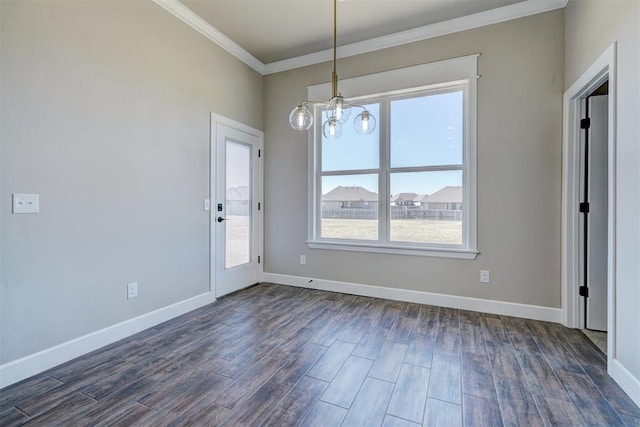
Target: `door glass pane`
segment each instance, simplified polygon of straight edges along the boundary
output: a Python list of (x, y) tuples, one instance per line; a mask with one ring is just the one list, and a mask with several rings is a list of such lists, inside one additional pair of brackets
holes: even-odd
[(438, 171), (434, 172), (392, 173), (390, 177), (391, 194), (390, 205), (390, 240), (397, 242), (423, 243), (453, 245), (462, 245), (463, 239), (463, 202), (462, 171)]
[(463, 91), (435, 94), (420, 97), (396, 100), (390, 103), (390, 145), (391, 156), (390, 161), (391, 167), (409, 167), (443, 165), (461, 165), (463, 158)]
[(352, 175), (326, 176), (322, 177), (321, 222), (321, 238), (368, 240), (378, 240), (378, 174), (367, 174), (365, 175)]
[(226, 197), (225, 246), (225, 267), (230, 268), (251, 262), (251, 146), (234, 141), (226, 140)]
[[(352, 107), (349, 119), (342, 125), (342, 133), (340, 137), (336, 139), (332, 139), (322, 138), (322, 170), (327, 171), (377, 169), (379, 166), (379, 127), (378, 125), (371, 135), (359, 135), (354, 129), (353, 124), (353, 120), (363, 109), (356, 107)], [(379, 121), (380, 119), (379, 110), (380, 112), (379, 103), (365, 105), (368, 111)], [(326, 118), (324, 113), (318, 116), (320, 126)]]

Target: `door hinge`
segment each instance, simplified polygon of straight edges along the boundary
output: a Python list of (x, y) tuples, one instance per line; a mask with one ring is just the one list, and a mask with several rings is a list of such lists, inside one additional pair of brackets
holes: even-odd
[(258, 211), (262, 210), (261, 209), (261, 204), (262, 203), (258, 202)]
[(258, 264), (262, 263), (261, 262), (261, 256), (258, 256)]
[(585, 297), (589, 297), (589, 288), (586, 286), (580, 286), (579, 289), (579, 296)]
[(584, 118), (586, 119), (581, 119), (580, 124), (580, 128), (583, 129), (589, 129), (590, 127), (590, 118)]
[(259, 148), (258, 152), (258, 156), (260, 159), (261, 155), (261, 151)]
[(590, 209), (590, 204), (587, 202), (581, 202), (579, 205), (579, 212), (582, 213), (589, 213)]

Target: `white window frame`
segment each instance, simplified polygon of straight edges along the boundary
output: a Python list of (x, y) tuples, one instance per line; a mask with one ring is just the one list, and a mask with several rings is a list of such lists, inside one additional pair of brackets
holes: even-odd
[[(322, 135), (317, 124), (309, 131), (308, 222), (308, 236), (307, 243), (310, 248), (440, 257), (466, 259), (475, 259), (478, 253), (477, 244), (477, 100), (477, 54), (463, 57), (349, 79), (340, 81), (341, 92), (349, 99), (364, 103), (382, 98), (423, 93), (462, 90), (464, 95), (463, 182), (463, 245), (452, 245), (388, 242), (388, 229), (385, 242), (344, 239), (322, 239), (320, 233), (321, 181), (322, 174), (319, 169), (321, 158)], [(380, 141), (381, 153), (379, 171), (382, 177), (378, 194), (386, 194), (389, 183), (388, 143), (382, 143), (389, 137), (381, 135)], [(331, 94), (331, 82), (308, 87), (308, 99), (315, 100), (329, 99)], [(387, 207), (381, 199), (378, 217), (379, 224), (387, 222)], [(380, 132), (389, 132), (379, 117)], [(402, 172), (402, 168), (391, 168), (395, 172)], [(320, 117), (318, 112), (314, 111), (314, 117)]]

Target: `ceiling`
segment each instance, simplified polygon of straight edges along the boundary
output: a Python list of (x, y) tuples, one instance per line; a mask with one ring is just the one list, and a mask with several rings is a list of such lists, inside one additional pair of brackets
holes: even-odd
[[(263, 63), (270, 63), (331, 48), (333, 33), (333, 0), (181, 0), (185, 5), (246, 50)], [(346, 0), (338, 2), (338, 45), (354, 43), (492, 9), (517, 3), (524, 0)]]
[[(329, 60), (333, 43), (333, 0), (153, 0), (158, 4), (263, 74), (280, 71)], [(338, 57), (343, 57), (504, 21), (564, 7), (568, 0), (339, 0), (337, 6), (337, 41), (339, 48)]]

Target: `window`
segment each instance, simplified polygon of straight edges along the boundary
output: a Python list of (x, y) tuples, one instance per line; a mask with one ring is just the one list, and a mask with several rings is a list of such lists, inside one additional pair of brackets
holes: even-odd
[[(475, 161), (475, 101), (476, 79), (475, 68), (464, 70), (468, 78), (429, 84), (433, 75), (434, 63), (423, 66), (349, 80), (362, 92), (356, 100), (378, 118), (378, 127), (372, 135), (359, 135), (348, 125), (344, 125), (342, 137), (332, 140), (323, 138), (319, 129), (313, 130), (311, 136), (313, 148), (310, 157), (310, 200), (309, 247), (320, 248), (414, 254), (466, 258), (474, 258), (476, 254)], [(422, 86), (393, 88), (394, 81), (405, 82), (426, 79)], [(375, 80), (391, 90), (381, 93), (374, 90)], [(410, 73), (410, 79), (398, 79), (398, 73)], [(369, 97), (365, 90), (378, 94)], [(442, 69), (443, 62), (434, 64)], [(317, 124), (321, 112), (317, 111)], [(478, 61), (473, 55), (473, 65)]]

